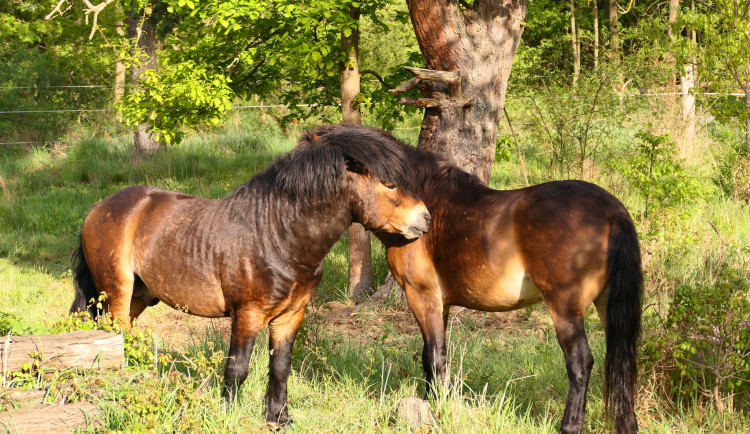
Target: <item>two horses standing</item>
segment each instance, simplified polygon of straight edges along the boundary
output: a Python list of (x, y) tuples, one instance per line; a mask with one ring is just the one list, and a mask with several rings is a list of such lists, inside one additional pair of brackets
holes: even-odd
[(425, 342), (422, 360), (430, 391), (446, 380), (446, 325), (450, 305), (488, 311), (509, 311), (543, 301), (549, 309), (565, 359), (570, 387), (561, 429), (565, 433), (582, 431), (588, 382), (593, 363), (583, 324), (584, 312), (593, 302), (606, 329), (605, 398), (619, 432), (637, 431), (634, 407), (637, 344), (640, 328), (642, 277), (639, 247), (634, 225), (622, 203), (596, 185), (578, 181), (557, 181), (513, 191), (491, 190), (471, 175), (429, 153), (404, 145), (385, 131), (361, 126), (324, 126), (307, 132), (297, 147), (222, 200), (208, 200), (151, 187), (129, 187), (95, 204), (83, 223), (80, 248), (75, 253), (76, 298), (71, 311), (87, 309), (87, 301), (105, 291), (107, 311), (122, 321), (134, 319), (147, 307), (160, 301), (204, 317), (232, 317), (230, 348), (225, 372), (226, 400), (231, 401), (248, 373), (248, 362), (258, 330), (269, 325), (269, 382), (265, 400), (267, 421), (287, 423), (287, 387), (292, 347), (308, 301), (320, 282), (324, 256), (353, 221), (361, 223), (384, 243), (389, 267), (404, 290)]

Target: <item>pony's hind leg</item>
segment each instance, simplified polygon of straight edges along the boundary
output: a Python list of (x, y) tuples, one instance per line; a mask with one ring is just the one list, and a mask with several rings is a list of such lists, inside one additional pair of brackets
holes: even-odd
[(142, 280), (136, 274), (134, 283), (133, 294), (131, 299), (129, 316), (132, 323), (148, 306), (155, 306), (160, 300), (154, 296)]
[(287, 394), (287, 383), (291, 368), (291, 357), (293, 345), (304, 316), (304, 308), (297, 311), (285, 314), (272, 320), (269, 325), (269, 378), (268, 387), (265, 399), (266, 413), (266, 421), (281, 424), (291, 423), (288, 415)]
[(569, 388), (566, 406), (561, 426), (561, 433), (580, 433), (583, 427), (585, 412), (588, 384), (594, 361), (588, 343), (584, 327), (583, 314), (562, 314), (554, 309), (554, 305), (549, 307), (552, 312), (554, 325), (558, 341), (565, 357), (566, 367), (569, 383)]
[(259, 316), (255, 310), (244, 309), (232, 311), (232, 326), (229, 353), (226, 364), (224, 376), (225, 388), (224, 398), (227, 403), (231, 403), (235, 400), (239, 387), (246, 380), (249, 370), (249, 361), (258, 332), (264, 324), (261, 323)]

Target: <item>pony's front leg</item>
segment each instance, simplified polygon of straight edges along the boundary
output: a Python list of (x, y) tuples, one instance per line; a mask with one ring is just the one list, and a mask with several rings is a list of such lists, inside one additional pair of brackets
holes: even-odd
[(427, 383), (427, 398), (438, 396), (438, 392), (446, 387), (447, 359), (446, 327), (449, 307), (443, 305), (442, 301), (433, 291), (420, 291), (407, 284), (405, 290), (409, 306), (419, 326), (423, 338), (424, 344), (422, 355), (422, 361)]
[(288, 416), (287, 393), (287, 384), (291, 368), (291, 356), (295, 338), (304, 317), (304, 307), (298, 311), (286, 313), (272, 320), (269, 324), (269, 378), (268, 387), (265, 399), (267, 422), (282, 424), (292, 423)]
[(238, 389), (247, 377), (249, 369), (249, 361), (258, 332), (262, 326), (259, 322), (258, 316), (256, 312), (251, 310), (237, 310), (232, 313), (232, 326), (229, 353), (226, 365), (224, 378), (225, 386), (224, 398), (227, 403), (231, 403), (236, 397)]

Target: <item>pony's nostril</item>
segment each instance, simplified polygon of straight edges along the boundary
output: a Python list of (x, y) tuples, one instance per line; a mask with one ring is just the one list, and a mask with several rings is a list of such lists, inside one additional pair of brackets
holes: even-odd
[(431, 221), (431, 215), (427, 212), (426, 211), (423, 215), (423, 219), (425, 220), (426, 224), (428, 224), (429, 225)]

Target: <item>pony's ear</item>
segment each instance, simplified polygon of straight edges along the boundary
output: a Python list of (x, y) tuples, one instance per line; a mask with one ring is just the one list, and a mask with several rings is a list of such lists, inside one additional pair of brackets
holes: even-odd
[(347, 158), (346, 161), (346, 168), (348, 171), (362, 175), (368, 175), (369, 173), (367, 167), (363, 164), (355, 159)]

